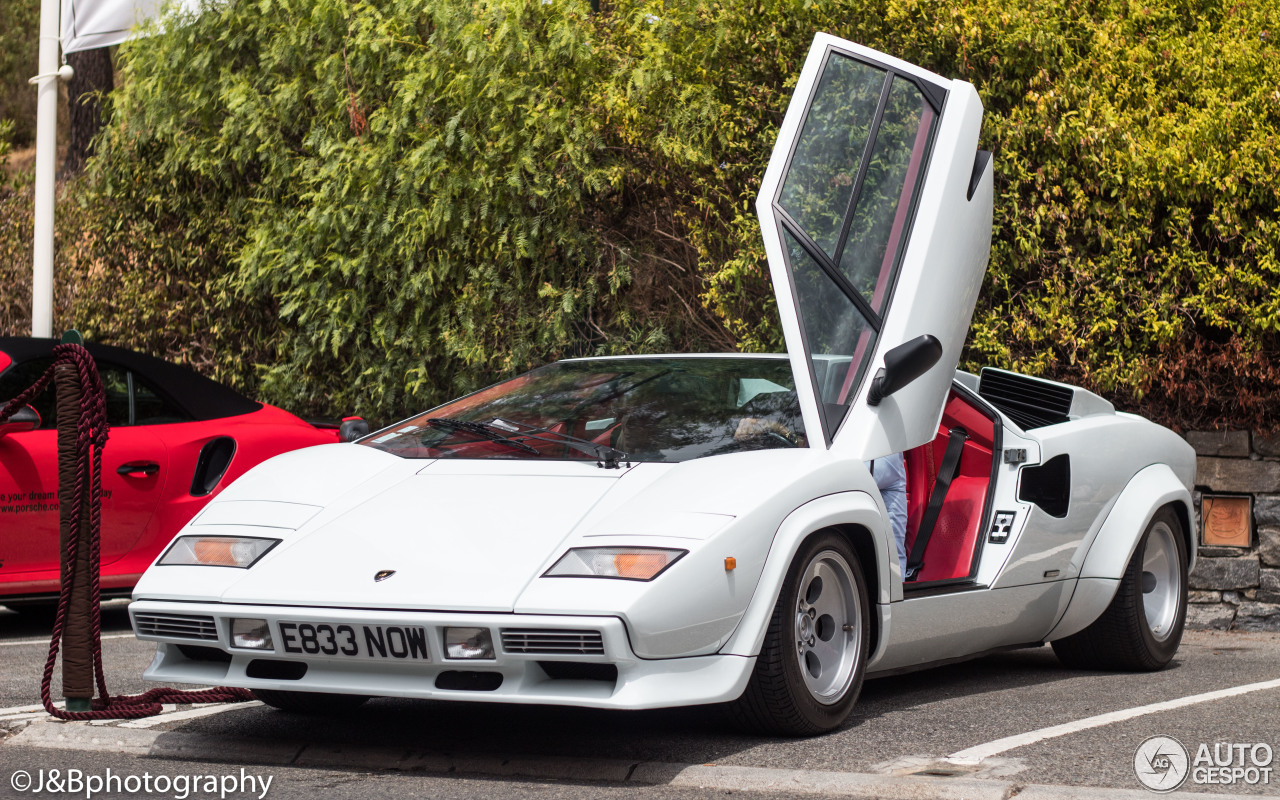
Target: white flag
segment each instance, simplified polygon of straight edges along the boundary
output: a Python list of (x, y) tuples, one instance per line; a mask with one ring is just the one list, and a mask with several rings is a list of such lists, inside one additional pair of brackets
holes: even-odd
[[(62, 0), (62, 20), (61, 25), (62, 51), (66, 53), (109, 46), (119, 43), (130, 37), (133, 28), (141, 22), (158, 13), (165, 0)], [(190, 10), (199, 10), (199, 0), (185, 0), (181, 5)]]

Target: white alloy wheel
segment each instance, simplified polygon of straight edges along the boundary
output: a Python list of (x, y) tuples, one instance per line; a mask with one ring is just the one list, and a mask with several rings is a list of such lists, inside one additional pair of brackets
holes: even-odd
[(831, 549), (819, 553), (808, 563), (797, 586), (795, 601), (794, 629), (795, 653), (805, 685), (815, 700), (826, 705), (839, 701), (847, 692), (857, 668), (862, 653), (852, 644), (861, 640), (863, 611), (851, 569), (844, 557)]
[(1180, 604), (1180, 599), (1184, 593), (1182, 583), (1183, 577), (1178, 552), (1179, 546), (1174, 537), (1177, 536), (1167, 523), (1161, 520), (1156, 522), (1148, 533), (1144, 551), (1141, 581), (1144, 615), (1152, 637), (1158, 641), (1165, 641), (1172, 632)]

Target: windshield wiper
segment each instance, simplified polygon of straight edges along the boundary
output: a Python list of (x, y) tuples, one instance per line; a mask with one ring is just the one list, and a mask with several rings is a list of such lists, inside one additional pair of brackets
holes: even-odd
[(512, 439), (504, 434), (510, 432), (486, 423), (442, 417), (426, 419), (426, 425), (450, 432), (464, 431), (474, 434), (490, 441), (501, 443), (517, 449), (537, 455), (542, 455), (540, 451), (524, 443)]
[(627, 454), (612, 447), (560, 432), (516, 422), (503, 418), (495, 418), (492, 422), (488, 423), (489, 427), (544, 440), (546, 436), (551, 436), (573, 449), (596, 458), (599, 467), (609, 469), (620, 469), (620, 462), (625, 461), (631, 466)]

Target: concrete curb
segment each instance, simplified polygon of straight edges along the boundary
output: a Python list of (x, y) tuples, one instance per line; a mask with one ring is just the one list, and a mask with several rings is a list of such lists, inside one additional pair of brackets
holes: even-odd
[[(222, 763), (333, 769), (389, 770), (515, 778), (671, 786), (731, 791), (788, 793), (871, 800), (1053, 800), (1150, 800), (1158, 795), (1143, 790), (1022, 784), (1013, 781), (950, 777), (903, 776), (706, 764), (700, 765), (584, 758), (466, 755), (380, 747), (320, 745), (272, 740), (228, 740), (218, 737), (174, 731), (114, 728), (42, 720), (33, 722), (3, 743), (4, 748), (33, 748), (111, 752), (146, 757)], [(1226, 800), (1246, 800), (1238, 795), (1174, 792), (1162, 797)]]

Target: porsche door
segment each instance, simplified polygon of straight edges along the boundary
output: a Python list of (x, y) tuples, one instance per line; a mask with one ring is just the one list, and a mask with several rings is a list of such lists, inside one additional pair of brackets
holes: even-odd
[[(817, 447), (821, 430), (825, 445), (867, 460), (914, 447), (934, 439), (988, 259), (992, 216), (992, 180), (989, 154), (977, 151), (983, 106), (972, 84), (949, 79), (830, 35), (819, 34), (812, 45), (773, 151), (757, 205), (785, 335), (811, 445)], [(923, 337), (932, 367), (876, 404), (868, 404), (869, 388), (891, 350)]]
[[(43, 420), (39, 430), (10, 434), (0, 439), (0, 578), (20, 582), (19, 574), (57, 571), (60, 565), (58, 471), (55, 390), (51, 387), (33, 401)], [(98, 362), (105, 389), (109, 436), (103, 452), (101, 562), (105, 567), (128, 553), (144, 532), (161, 500), (168, 466), (166, 447), (150, 426), (131, 424), (136, 392), (132, 376), (121, 366)], [(52, 358), (38, 358), (12, 366), (0, 379), (0, 397), (17, 396), (49, 368)]]

